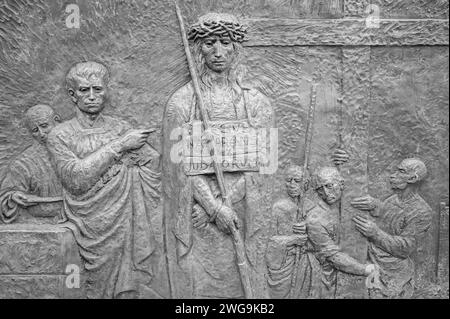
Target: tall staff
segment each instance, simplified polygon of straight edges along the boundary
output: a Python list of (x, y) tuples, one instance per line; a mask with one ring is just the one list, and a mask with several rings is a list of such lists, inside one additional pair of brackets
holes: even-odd
[[(340, 87), (338, 102), (339, 107), (338, 112), (338, 124), (337, 143), (337, 147), (339, 150), (343, 149), (344, 145), (343, 144), (343, 128), (344, 130), (343, 120), (343, 74), (341, 74)], [(338, 216), (339, 226), (337, 240), (338, 244), (340, 244), (341, 238), (341, 228), (342, 222), (343, 208), (342, 204), (343, 200), (342, 199), (339, 201), (338, 212)], [(341, 173), (341, 165), (336, 165), (337, 170)]]
[[(310, 101), (310, 106), (308, 111), (307, 124), (305, 135), (305, 149), (304, 153), (303, 174), (303, 182), (305, 182), (306, 175), (309, 168), (309, 164), (311, 152), (312, 139), (314, 128), (315, 111), (316, 107), (317, 93), (317, 83), (315, 79), (311, 86)], [(292, 297), (294, 294), (294, 290), (296, 286), (297, 280), (297, 272), (296, 270), (300, 261), (300, 254), (301, 256), (300, 246), (297, 246), (295, 253), (296, 253), (295, 258), (294, 271), (291, 283), (291, 288), (290, 292)], [(298, 206), (296, 220), (298, 222), (302, 222), (305, 218), (305, 198), (306, 192), (305, 189), (303, 193), (300, 197), (300, 200)]]
[[(184, 48), (195, 93), (198, 107), (200, 112), (205, 130), (209, 130), (210, 126), (206, 110), (201, 93), (197, 71), (189, 46), (188, 40), (186, 34), (183, 18), (179, 7), (176, 0), (174, 0), (174, 3), (179, 24)], [(253, 291), (251, 287), (250, 272), (249, 266), (248, 266), (244, 243), (238, 230), (236, 227), (231, 227), (230, 231), (233, 241), (239, 273), (245, 296), (248, 299), (253, 299)], [(215, 173), (224, 203), (227, 207), (232, 208), (232, 204), (225, 185), (223, 172), (214, 149), (214, 143), (209, 142), (210, 154), (212, 158)]]

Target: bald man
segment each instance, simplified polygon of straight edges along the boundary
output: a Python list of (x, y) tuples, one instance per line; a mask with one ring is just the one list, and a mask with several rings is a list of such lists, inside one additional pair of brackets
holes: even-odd
[(61, 204), (57, 201), (60, 199), (62, 187), (51, 164), (49, 155), (46, 146), (48, 134), (56, 125), (60, 121), (59, 117), (50, 106), (44, 105), (37, 105), (30, 108), (25, 114), (25, 124), (33, 139), (33, 144), (15, 158), (8, 167), (5, 178), (1, 181), (0, 192), (0, 219), (5, 223), (20, 222), (27, 223), (54, 223), (60, 215)]
[(371, 298), (411, 298), (413, 294), (415, 265), (412, 256), (416, 249), (417, 243), (431, 226), (432, 209), (417, 192), (419, 184), (427, 176), (427, 168), (421, 160), (414, 158), (410, 158), (402, 161), (390, 178), (391, 187), (394, 193), (383, 202), (368, 195), (363, 197), (354, 199), (351, 205), (360, 210), (369, 212), (374, 219), (367, 215), (357, 215), (354, 219), (357, 230), (368, 239), (369, 243), (368, 255), (371, 262), (378, 265), (381, 270), (382, 289), (378, 289), (369, 291)]

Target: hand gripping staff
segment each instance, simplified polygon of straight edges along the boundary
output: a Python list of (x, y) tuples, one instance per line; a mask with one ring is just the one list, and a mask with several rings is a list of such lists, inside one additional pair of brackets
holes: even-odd
[[(174, 3), (179, 24), (183, 43), (195, 94), (205, 130), (208, 131), (210, 127), (200, 88), (198, 75), (190, 49), (181, 12), (176, 0), (174, 0)], [(244, 243), (237, 228), (232, 226), (231, 233), (232, 237), (241, 281), (246, 299), (253, 299), (254, 297), (250, 279), (250, 269), (247, 260)], [(210, 149), (210, 154), (213, 160), (214, 169), (215, 173), (224, 203), (227, 207), (232, 208), (232, 204), (225, 186), (223, 172), (218, 160), (217, 155), (214, 150), (214, 143), (210, 141), (208, 144)]]
[[(314, 122), (316, 105), (317, 89), (317, 82), (315, 79), (311, 86), (310, 101), (310, 106), (308, 112), (307, 125), (305, 135), (305, 141), (303, 169), (303, 185), (304, 185), (307, 172), (309, 168), (309, 164), (311, 151), (312, 138), (314, 129)], [(297, 272), (296, 270), (300, 261), (301, 250), (300, 246), (296, 246), (295, 254), (295, 258), (294, 271), (291, 283), (291, 291), (290, 289), (291, 298), (293, 298), (296, 285), (297, 281)], [(298, 205), (296, 220), (298, 222), (302, 222), (305, 218), (305, 199), (306, 191), (304, 190), (300, 198), (300, 201)]]

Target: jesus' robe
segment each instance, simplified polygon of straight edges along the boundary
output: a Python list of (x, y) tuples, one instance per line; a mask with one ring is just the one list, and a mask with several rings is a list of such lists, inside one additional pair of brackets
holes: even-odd
[[(117, 298), (123, 293), (141, 293), (146, 286), (153, 292), (153, 298), (159, 294), (153, 290), (151, 283), (155, 276), (161, 255), (155, 236), (155, 230), (152, 222), (159, 200), (160, 174), (149, 167), (158, 159), (158, 154), (148, 145), (134, 154), (127, 154), (119, 159), (108, 145), (132, 128), (128, 123), (105, 116), (100, 116), (94, 126), (90, 127), (80, 119), (75, 118), (58, 126), (51, 132), (48, 142), (58, 174), (61, 178), (64, 188), (64, 212), (68, 221), (66, 226), (73, 231), (85, 264), (87, 298)], [(98, 175), (99, 168), (106, 173)], [(111, 159), (105, 163), (105, 158)]]
[[(210, 197), (220, 200), (220, 192), (214, 174), (195, 176), (187, 176), (183, 170), (182, 164), (172, 162), (170, 154), (176, 141), (170, 139), (173, 130), (193, 121), (201, 119), (192, 85), (189, 83), (173, 94), (167, 105), (164, 124), (163, 180), (164, 192), (164, 214), (166, 221), (166, 245), (168, 254), (169, 270), (173, 298), (244, 298), (244, 293), (236, 261), (232, 237), (219, 230), (215, 223), (209, 223), (205, 228), (195, 229), (192, 223), (192, 212), (195, 205), (207, 206), (213, 201)], [(256, 172), (224, 172), (225, 185), (229, 192), (234, 209), (241, 225), (239, 231), (244, 242), (249, 265), (252, 270), (251, 282), (256, 299), (267, 297), (267, 288), (265, 282), (266, 266), (264, 260), (265, 245), (270, 234), (270, 217), (272, 201), (272, 176), (260, 174)], [(266, 97), (256, 90), (242, 87), (242, 94), (235, 100), (225, 98), (219, 103), (213, 103), (211, 99), (206, 99), (205, 103), (210, 121), (226, 121), (245, 120), (252, 128), (275, 128), (274, 111)]]

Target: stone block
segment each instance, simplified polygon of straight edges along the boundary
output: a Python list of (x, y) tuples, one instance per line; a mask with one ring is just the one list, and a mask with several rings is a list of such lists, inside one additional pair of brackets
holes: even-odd
[(82, 297), (84, 293), (82, 288), (68, 288), (66, 284), (67, 276), (74, 272), (66, 273), (74, 265), (79, 269), (81, 279), (83, 266), (78, 251), (77, 245), (70, 230), (56, 225), (0, 225), (0, 298), (12, 299), (17, 298), (39, 298), (43, 299), (60, 298), (75, 298)]

